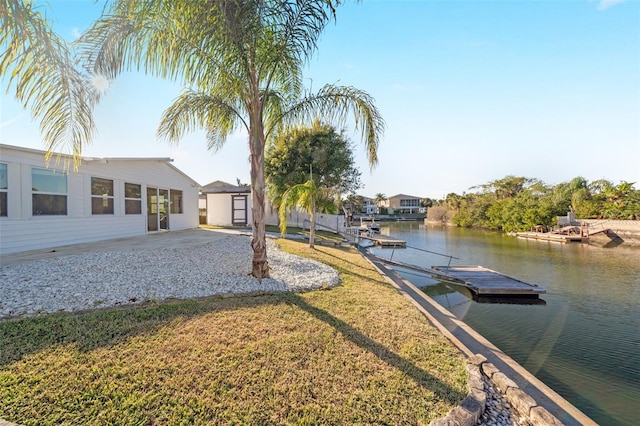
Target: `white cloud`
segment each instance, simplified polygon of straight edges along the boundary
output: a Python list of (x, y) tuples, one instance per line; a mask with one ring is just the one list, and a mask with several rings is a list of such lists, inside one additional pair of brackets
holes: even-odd
[(81, 34), (80, 30), (76, 27), (73, 27), (71, 31), (73, 36), (74, 40), (79, 38)]
[(623, 2), (627, 0), (600, 0), (598, 7), (599, 10), (604, 10), (609, 8), (615, 5)]

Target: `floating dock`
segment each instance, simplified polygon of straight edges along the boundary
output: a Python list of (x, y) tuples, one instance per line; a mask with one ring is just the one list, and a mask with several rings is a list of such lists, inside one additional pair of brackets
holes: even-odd
[(505, 296), (536, 297), (540, 294), (546, 293), (545, 289), (534, 284), (530, 284), (481, 266), (432, 266), (433, 269), (446, 276), (452, 282), (463, 285), (479, 296), (498, 295)]

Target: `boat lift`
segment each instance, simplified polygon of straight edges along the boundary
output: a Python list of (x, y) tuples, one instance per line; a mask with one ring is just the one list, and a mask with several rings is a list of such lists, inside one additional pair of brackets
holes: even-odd
[(540, 294), (546, 293), (546, 289), (535, 284), (528, 283), (481, 266), (450, 266), (453, 259), (460, 260), (456, 257), (415, 247), (407, 246), (405, 247), (449, 258), (447, 266), (435, 266), (427, 267), (415, 265), (393, 260), (394, 250), (389, 258), (377, 256), (368, 250), (360, 249), (365, 255), (373, 257), (378, 261), (385, 264), (410, 270), (430, 276), (438, 280), (467, 288), (477, 297), (489, 297), (493, 296), (502, 297), (538, 298)]

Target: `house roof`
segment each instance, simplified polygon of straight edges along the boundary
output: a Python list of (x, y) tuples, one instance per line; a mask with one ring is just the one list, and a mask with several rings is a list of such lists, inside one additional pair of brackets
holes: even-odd
[[(108, 163), (110, 161), (147, 161), (164, 163), (178, 173), (192, 182), (196, 188), (200, 187), (200, 184), (172, 164), (173, 159), (166, 157), (80, 157), (81, 162), (89, 163), (92, 162)], [(10, 149), (44, 155), (46, 155), (46, 151), (30, 148), (4, 144), (0, 144), (0, 148), (5, 149)], [(52, 154), (53, 162), (61, 158), (67, 168), (66, 161), (73, 162), (73, 156), (69, 154), (54, 152)]]
[(233, 185), (229, 183), (223, 181), (217, 180), (206, 185), (202, 187), (201, 192), (202, 193), (251, 193), (251, 187), (246, 185)]
[(392, 196), (388, 197), (388, 199), (395, 199), (399, 198), (404, 199), (421, 199), (421, 197), (414, 196), (403, 194), (399, 194)]

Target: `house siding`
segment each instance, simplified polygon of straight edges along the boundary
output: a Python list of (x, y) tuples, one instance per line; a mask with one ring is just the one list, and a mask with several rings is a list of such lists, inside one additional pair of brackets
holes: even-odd
[[(37, 249), (52, 248), (58, 246), (147, 234), (147, 216), (146, 187), (181, 190), (183, 197), (183, 213), (169, 215), (169, 229), (176, 230), (198, 227), (198, 185), (164, 159), (105, 159), (101, 160), (83, 159), (77, 171), (73, 169), (73, 164), (57, 162), (54, 155), (47, 168), (44, 159), (44, 152), (40, 151), (0, 145), (0, 162), (7, 164), (8, 202), (7, 217), (0, 217), (0, 254)], [(63, 173), (67, 169), (67, 215), (37, 216), (32, 215), (32, 168), (41, 168)], [(91, 177), (96, 177), (114, 180), (114, 214), (92, 215), (91, 206)], [(125, 215), (124, 182), (142, 185), (142, 214)]]
[(232, 226), (232, 195), (243, 195), (247, 196), (247, 222), (250, 223), (252, 206), (251, 194), (249, 193), (240, 194), (228, 193), (210, 193), (206, 195), (207, 220), (207, 224), (219, 226)]

